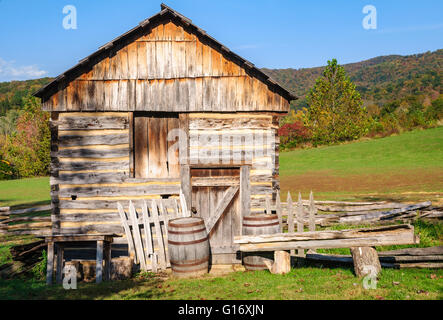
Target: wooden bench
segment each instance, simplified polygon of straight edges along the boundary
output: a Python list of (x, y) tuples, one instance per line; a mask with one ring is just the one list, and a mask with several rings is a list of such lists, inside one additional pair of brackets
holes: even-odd
[(410, 225), (406, 224), (404, 225), (397, 225), (358, 229), (322, 231), (315, 231), (291, 233), (281, 233), (269, 235), (263, 235), (241, 236), (234, 238), (234, 243), (239, 244), (239, 250), (242, 252), (264, 252), (275, 251), (275, 257), (274, 266), (268, 266), (268, 268), (273, 268), (275, 273), (286, 273), (279, 270), (290, 270), (289, 261), (289, 255), (286, 251), (297, 249), (312, 249), (351, 248), (355, 271), (357, 276), (361, 276), (365, 274), (364, 270), (366, 265), (370, 265), (379, 270), (381, 269), (375, 246), (418, 244), (420, 240), (414, 234), (414, 227)]
[[(47, 255), (47, 267), (46, 284), (51, 285), (53, 281), (54, 261), (54, 256), (57, 260), (56, 281), (58, 283), (62, 283), (63, 276), (64, 252), (65, 247), (78, 242), (95, 242), (97, 250), (96, 257), (96, 282), (101, 283), (104, 277), (105, 281), (110, 279), (111, 249), (111, 243), (113, 242), (113, 238), (119, 236), (114, 234), (65, 234), (63, 235), (55, 235), (43, 237), (48, 246)], [(54, 254), (54, 248), (56, 248), (56, 254)], [(104, 267), (103, 266), (103, 261), (105, 262)]]

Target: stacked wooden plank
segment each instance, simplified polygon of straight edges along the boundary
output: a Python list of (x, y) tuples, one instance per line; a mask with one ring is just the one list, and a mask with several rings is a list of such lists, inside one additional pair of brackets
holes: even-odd
[(46, 205), (44, 206), (40, 206), (22, 209), (10, 210), (10, 208), (6, 208), (2, 211), (0, 211), (0, 234), (17, 235), (46, 235), (50, 234), (52, 224), (50, 215), (36, 216), (32, 216), (32, 214), (39, 213), (51, 210), (51, 205)]
[[(387, 251), (379, 251), (378, 253), (380, 262), (382, 267), (391, 268), (443, 268), (443, 246), (436, 246), (438, 247), (418, 248), (410, 248)], [(352, 264), (353, 260), (351, 255), (336, 255), (312, 253), (308, 253), (306, 256), (306, 261), (327, 265), (336, 264), (341, 265)]]

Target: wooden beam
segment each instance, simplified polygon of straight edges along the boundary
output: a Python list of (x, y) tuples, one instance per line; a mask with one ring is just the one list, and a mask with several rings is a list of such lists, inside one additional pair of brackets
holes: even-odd
[(192, 192), (191, 181), (190, 166), (188, 165), (181, 165), (180, 168), (181, 188), (181, 193), (185, 196), (186, 206), (189, 210), (190, 209), (192, 205), (192, 197), (191, 199)]
[(98, 242), (97, 240), (96, 262), (96, 283), (101, 283), (103, 279), (103, 257), (104, 241), (100, 240)]
[(259, 235), (235, 237), (234, 243), (240, 244), (240, 251), (249, 252), (284, 250), (298, 249), (335, 248), (365, 247), (391, 245), (410, 244), (416, 244), (417, 240), (414, 234), (414, 230), (413, 226), (407, 225), (396, 225), (376, 228), (357, 229), (334, 231), (320, 231), (297, 233), (284, 233), (269, 235)]
[(251, 195), (250, 172), (250, 166), (241, 166), (240, 171), (240, 217), (242, 218), (251, 214), (250, 212), (251, 208)]
[(228, 206), (231, 202), (235, 195), (238, 191), (240, 187), (231, 187), (226, 190), (226, 191), (223, 196), (223, 197), (219, 202), (214, 212), (206, 222), (206, 227), (208, 235), (219, 219), (225, 211)]
[(53, 272), (54, 266), (54, 242), (50, 241), (52, 242), (48, 242), (47, 253), (47, 264), (46, 281), (46, 285), (52, 285)]

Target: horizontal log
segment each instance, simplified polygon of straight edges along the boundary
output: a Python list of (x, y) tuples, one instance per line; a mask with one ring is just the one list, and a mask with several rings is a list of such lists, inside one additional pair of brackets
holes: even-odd
[(105, 187), (101, 187), (96, 185), (89, 187), (82, 187), (66, 188), (60, 189), (59, 193), (59, 197), (64, 198), (68, 198), (74, 195), (80, 198), (83, 197), (114, 196), (130, 196), (153, 195), (160, 195), (179, 194), (180, 190), (180, 184), (174, 184), (172, 185), (146, 185), (126, 187), (120, 186)]
[(60, 120), (56, 121), (51, 121), (52, 124), (58, 126), (59, 131), (78, 129), (82, 130), (87, 129), (93, 130), (102, 129), (129, 129), (129, 120), (127, 114), (124, 116), (117, 116), (119, 117), (111, 116), (82, 117), (80, 116), (70, 117), (68, 116), (64, 117)]
[(24, 217), (12, 218), (4, 220), (0, 223), (6, 224), (7, 223), (19, 222), (28, 221), (40, 222), (44, 222), (51, 221), (51, 217), (49, 216), (40, 216), (36, 217)]
[(380, 220), (391, 218), (395, 216), (400, 215), (406, 212), (420, 209), (428, 207), (432, 204), (429, 200), (428, 202), (424, 202), (412, 205), (409, 205), (400, 209), (396, 209), (388, 211), (370, 213), (356, 216), (345, 217), (341, 217), (339, 220), (340, 223), (358, 223), (362, 221), (376, 219), (382, 219)]
[(52, 229), (50, 228), (47, 228), (43, 229), (34, 230), (18, 231), (8, 231), (7, 234), (10, 235), (27, 235), (44, 236), (48, 236), (52, 234)]
[(94, 136), (93, 135), (89, 136), (77, 135), (69, 135), (59, 136), (59, 146), (62, 147), (76, 146), (99, 145), (108, 145), (129, 144), (129, 134), (125, 133), (121, 134), (114, 134)]
[(291, 233), (283, 233), (268, 235), (243, 236), (234, 238), (234, 243), (240, 244), (240, 251), (247, 252), (285, 250), (297, 249), (334, 248), (362, 247), (369, 246), (378, 246), (408, 244), (416, 244), (417, 240), (414, 234), (414, 230), (413, 226), (407, 225), (398, 225), (385, 227), (358, 229), (329, 231), (322, 231)]
[(354, 238), (360, 238), (364, 236), (377, 236), (381, 235), (401, 233), (405, 231), (410, 232), (414, 230), (413, 226), (405, 224), (406, 225), (397, 225), (368, 228), (351, 229), (343, 230), (308, 231), (308, 232), (278, 233), (277, 234), (238, 236), (234, 237), (234, 242), (240, 244), (256, 243), (271, 242), (292, 241), (315, 240), (345, 239)]
[[(45, 228), (53, 226), (52, 225), (51, 221), (47, 222), (39, 222), (29, 223), (25, 223), (10, 225), (7, 226), (7, 230), (29, 230), (40, 229)], [(4, 227), (3, 225), (2, 228)]]
[(229, 130), (234, 128), (247, 129), (266, 129), (273, 128), (278, 129), (278, 126), (273, 126), (271, 122), (271, 117), (265, 118), (255, 118), (254, 115), (246, 115), (241, 118), (221, 119), (217, 118), (195, 119), (190, 119), (189, 124), (189, 130), (200, 130), (204, 129), (217, 130)]
[[(382, 267), (395, 268), (439, 268), (443, 267), (443, 263), (434, 261), (443, 261), (443, 256), (434, 256), (412, 257), (404, 256), (402, 257), (379, 257), (380, 262)], [(351, 255), (337, 255), (317, 254), (313, 254), (307, 253), (305, 259), (305, 260), (319, 263), (342, 264), (353, 264), (353, 259)], [(420, 258), (416, 260), (410, 258)], [(408, 262), (406, 263), (398, 263), (400, 262)]]
[(191, 185), (194, 187), (209, 187), (226, 186), (230, 186), (239, 185), (240, 181), (238, 177), (192, 177), (191, 180)]
[[(117, 202), (121, 203), (124, 208), (129, 208), (129, 200), (84, 200), (86, 201), (78, 200), (61, 200), (59, 206), (60, 209), (115, 209), (117, 213)], [(145, 201), (150, 209), (151, 205), (151, 200), (147, 200), (143, 200), (133, 199), (132, 202), (136, 208), (141, 208), (144, 202)], [(162, 199), (162, 203), (168, 208), (175, 207), (175, 199)]]
[(40, 212), (47, 211), (51, 210), (51, 205), (45, 205), (43, 206), (33, 207), (21, 209), (18, 209), (7, 212), (0, 212), (0, 216), (5, 215), (16, 215), (30, 213)]
[(58, 171), (91, 171), (91, 172), (99, 170), (103, 171), (106, 170), (115, 170), (122, 171), (120, 170), (129, 171), (129, 158), (128, 160), (124, 160), (113, 162), (93, 162), (89, 161), (71, 162), (67, 162), (51, 163), (51, 170)]
[(115, 158), (127, 156), (129, 157), (129, 147), (127, 146), (122, 148), (116, 149), (96, 149), (92, 148), (70, 149), (63, 149), (56, 152), (54, 151), (51, 152), (51, 156), (55, 157), (64, 158)]
[(60, 233), (65, 234), (84, 234), (93, 232), (94, 233), (111, 233), (121, 235), (125, 234), (124, 233), (123, 226), (115, 224), (117, 225), (89, 225), (78, 227), (61, 227), (60, 229)]
[(379, 256), (395, 256), (408, 255), (412, 256), (429, 255), (443, 255), (443, 246), (433, 246), (435, 247), (419, 248), (409, 248), (394, 250), (379, 252)]
[(363, 205), (357, 206), (353, 205), (349, 206), (328, 206), (318, 205), (316, 206), (319, 211), (334, 212), (340, 212), (347, 211), (345, 212), (362, 211), (382, 210), (385, 209), (397, 209), (402, 208), (407, 206), (407, 205), (399, 203), (386, 203), (382, 204), (377, 204)]
[(10, 209), (10, 207), (0, 207), (0, 212), (3, 212), (11, 210)]
[(396, 268), (403, 269), (411, 268), (430, 269), (442, 269), (443, 267), (443, 263), (424, 262), (422, 263), (412, 263), (394, 264), (395, 269)]
[(398, 262), (426, 262), (439, 261), (443, 261), (443, 255), (423, 255), (421, 256), (379, 256), (379, 260), (382, 262), (389, 262), (393, 263)]
[(93, 184), (116, 183), (124, 183), (133, 178), (129, 177), (129, 172), (89, 172), (87, 173), (59, 173), (57, 180), (59, 184), (68, 185), (75, 184)]

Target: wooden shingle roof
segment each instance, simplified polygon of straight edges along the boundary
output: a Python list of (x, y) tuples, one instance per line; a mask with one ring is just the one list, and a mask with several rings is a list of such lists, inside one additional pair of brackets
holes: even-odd
[[(176, 24), (182, 25), (189, 32), (196, 35), (200, 39), (216, 50), (222, 55), (243, 69), (247, 74), (265, 84), (271, 90), (286, 100), (288, 105), (291, 100), (298, 99), (296, 97), (251, 63), (233, 52), (225, 46), (213, 38), (204, 31), (192, 23), (192, 21), (176, 11), (167, 6), (162, 3), (160, 12), (151, 17), (140, 22), (137, 26), (125, 33), (102, 46), (95, 52), (84, 59), (80, 60), (78, 64), (63, 73), (57, 77), (51, 82), (37, 91), (34, 95), (41, 98), (44, 102), (56, 93), (65, 88), (72, 82), (91, 70), (92, 67), (97, 64), (114, 52), (128, 43), (137, 39), (145, 34), (150, 30), (163, 21), (168, 20), (172, 21)], [(49, 111), (55, 109), (54, 102), (52, 102), (51, 107), (45, 108)]]

